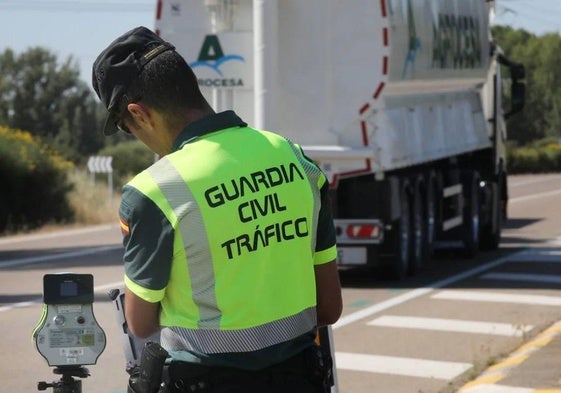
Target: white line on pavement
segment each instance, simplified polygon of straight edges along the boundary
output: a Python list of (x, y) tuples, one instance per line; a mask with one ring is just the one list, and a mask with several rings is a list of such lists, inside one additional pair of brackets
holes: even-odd
[(443, 379), (448, 380), (456, 377), (471, 368), (472, 364), (466, 363), (448, 362), (411, 358), (383, 356), (340, 352), (336, 352), (335, 358), (337, 369), (342, 369), (407, 376), (416, 377)]
[(9, 304), (5, 306), (1, 306), (0, 308), (0, 312), (4, 312), (12, 310), (17, 308), (30, 307), (42, 302), (42, 298), (38, 298), (31, 301), (27, 301), (23, 302)]
[(523, 179), (509, 180), (509, 185), (508, 183), (509, 188), (514, 187), (524, 186), (526, 185), (539, 183), (550, 182), (553, 180), (557, 180), (561, 179), (561, 176), (557, 175), (554, 175), (550, 176), (545, 176), (537, 178)]
[(84, 256), (113, 250), (122, 249), (121, 245), (117, 246), (107, 246), (90, 248), (81, 250), (57, 254), (53, 254), (44, 256), (38, 256), (4, 261), (0, 261), (0, 269), (5, 268), (37, 263), (53, 261), (71, 258)]
[(366, 324), (372, 326), (400, 328), (423, 329), (433, 331), (471, 333), (508, 336), (509, 337), (517, 337), (522, 336), (524, 332), (529, 331), (534, 327), (530, 325), (522, 326), (514, 326), (510, 324), (461, 320), (444, 319), (403, 316), (382, 316)]
[[(37, 304), (42, 303), (43, 298), (37, 298), (30, 301), (21, 302), (9, 304), (4, 306), (0, 306), (0, 313), (12, 310), (18, 308), (28, 307), (33, 306)], [(110, 289), (119, 288), (123, 286), (125, 282), (121, 281), (113, 283), (106, 284), (94, 287), (94, 292), (97, 293)]]
[(552, 283), (561, 284), (561, 277), (543, 274), (534, 274), (512, 273), (498, 273), (490, 273), (480, 276), (481, 279), (501, 280), (510, 281), (534, 282), (547, 283)]
[(100, 292), (104, 290), (120, 288), (124, 286), (124, 282), (122, 281), (118, 281), (120, 282), (115, 282), (113, 283), (96, 286), (94, 289), (95, 292)]
[(442, 288), (456, 282), (481, 273), (501, 265), (507, 262), (512, 258), (520, 254), (528, 252), (524, 250), (498, 259), (443, 280), (438, 281), (423, 288), (419, 288), (381, 302), (342, 317), (331, 328), (337, 329), (365, 318), (369, 317), (374, 314), (432, 292), (436, 289)]
[(433, 299), (448, 300), (456, 300), (471, 301), (504, 303), (525, 304), (552, 306), (561, 306), (561, 297), (554, 296), (532, 295), (523, 295), (512, 293), (482, 292), (454, 290), (444, 290), (432, 296)]
[(508, 203), (515, 203), (529, 200), (536, 199), (544, 197), (553, 196), (561, 194), (561, 190), (554, 190), (552, 191), (540, 193), (524, 196), (513, 198), (509, 198)]
[[(508, 261), (511, 262), (529, 262), (529, 261), (537, 263), (561, 263), (561, 251), (557, 250), (534, 250), (532, 253), (520, 254)], [(550, 242), (558, 246), (560, 242), (559, 238)]]
[(4, 238), (0, 239), (0, 245), (4, 244), (8, 244), (21, 242), (47, 239), (51, 238), (64, 237), (76, 235), (81, 235), (87, 233), (103, 232), (115, 228), (118, 230), (118, 226), (114, 224), (102, 224), (104, 225), (92, 226), (75, 229), (70, 229), (30, 235), (24, 235), (8, 236)]

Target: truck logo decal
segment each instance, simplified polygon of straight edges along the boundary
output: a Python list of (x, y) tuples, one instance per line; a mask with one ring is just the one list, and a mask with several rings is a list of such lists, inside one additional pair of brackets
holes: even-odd
[(199, 67), (206, 67), (214, 70), (218, 75), (223, 76), (223, 74), (220, 68), (223, 64), (232, 61), (237, 61), (246, 62), (243, 56), (235, 54), (224, 55), (224, 52), (221, 46), (217, 35), (207, 35), (200, 50), (198, 60), (189, 64), (192, 69)]
[(407, 16), (409, 37), (408, 44), (407, 52), (402, 72), (402, 77), (404, 80), (407, 75), (407, 71), (409, 66), (411, 66), (411, 72), (414, 77), (415, 65), (415, 60), (417, 52), (421, 47), (421, 43), (416, 31), (415, 18), (412, 7), (411, 0), (407, 1)]
[(481, 66), (481, 47), (480, 32), (481, 28), (478, 18), (471, 16), (462, 16), (451, 14), (446, 14), (440, 13), (438, 16), (438, 23), (433, 22), (433, 68), (444, 68), (469, 69), (476, 68)]

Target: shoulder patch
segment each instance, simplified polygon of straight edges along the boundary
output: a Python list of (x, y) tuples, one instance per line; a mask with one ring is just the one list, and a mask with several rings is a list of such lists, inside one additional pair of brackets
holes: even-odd
[(119, 219), (121, 231), (124, 235), (128, 235), (130, 234), (130, 230), (129, 225), (121, 216)]

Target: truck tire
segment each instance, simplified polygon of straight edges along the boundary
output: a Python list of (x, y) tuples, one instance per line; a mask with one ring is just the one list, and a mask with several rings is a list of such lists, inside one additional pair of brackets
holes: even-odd
[(490, 183), (488, 184), (490, 195), (490, 207), (489, 205), (491, 219), (486, 225), (481, 228), (480, 239), (480, 248), (483, 250), (494, 250), (498, 248), (501, 238), (501, 233), (503, 221), (503, 210), (500, 198), (500, 193), (498, 185), (495, 183)]
[(411, 206), (409, 196), (407, 183), (400, 185), (400, 218), (394, 222), (393, 245), (394, 255), (387, 262), (384, 267), (384, 272), (387, 277), (392, 280), (401, 280), (406, 276), (409, 270), (409, 266), (411, 255)]
[(480, 230), (479, 225), (480, 211), (479, 184), (480, 178), (477, 171), (468, 171), (462, 175), (463, 197), (464, 201), (463, 212), (462, 239), (464, 246), (464, 256), (468, 258), (473, 258), (478, 253), (480, 245)]
[(432, 264), (432, 260), (434, 252), (434, 245), (436, 234), (436, 210), (437, 212), (436, 198), (437, 192), (434, 178), (428, 176), (425, 192), (425, 233), (426, 248), (425, 249), (425, 266), (429, 268)]
[(427, 255), (428, 244), (427, 240), (428, 220), (427, 207), (425, 202), (426, 198), (426, 194), (423, 193), (421, 180), (418, 180), (415, 185), (414, 191), (411, 204), (411, 252), (408, 272), (410, 275), (414, 275), (427, 266)]

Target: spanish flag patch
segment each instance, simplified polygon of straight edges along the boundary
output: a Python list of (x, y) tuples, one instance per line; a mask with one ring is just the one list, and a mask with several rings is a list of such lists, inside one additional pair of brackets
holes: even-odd
[(130, 233), (130, 229), (128, 223), (121, 218), (119, 219), (120, 223), (120, 226), (121, 230), (124, 235), (129, 235)]

